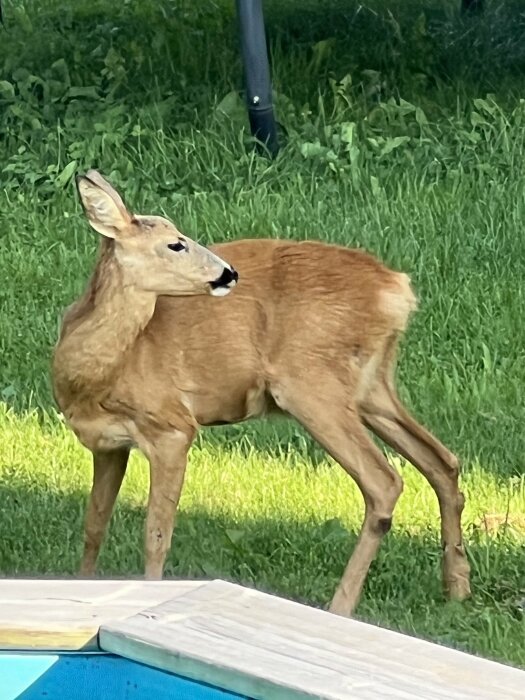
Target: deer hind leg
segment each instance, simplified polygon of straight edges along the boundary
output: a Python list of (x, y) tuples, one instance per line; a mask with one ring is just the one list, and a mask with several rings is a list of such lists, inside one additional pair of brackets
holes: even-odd
[(356, 408), (348, 403), (348, 398), (343, 391), (345, 386), (338, 383), (331, 386), (325, 384), (317, 389), (308, 383), (302, 384), (275, 387), (272, 394), (279, 407), (295, 417), (343, 468), (354, 478), (362, 493), (365, 504), (365, 516), (357, 543), (329, 608), (331, 612), (349, 617), (358, 602), (368, 571), (383, 538), (390, 528), (395, 505), (402, 491), (402, 482), (400, 477), (373, 443), (361, 423)]
[(144, 446), (141, 446), (150, 464), (150, 487), (145, 530), (145, 578), (149, 580), (157, 580), (162, 578), (166, 556), (171, 546), (175, 517), (183, 485), (187, 461), (187, 454), (195, 433), (187, 433), (175, 431), (158, 436)]
[(461, 515), (464, 505), (464, 498), (458, 487), (458, 459), (430, 433), (415, 421), (402, 405), (386, 370), (379, 373), (376, 384), (372, 388), (361, 408), (361, 415), (366, 425), (379, 437), (415, 466), (426, 478), (436, 493), (439, 503), (441, 518), (441, 536), (443, 551), (443, 583), (446, 594), (453, 599), (462, 600), (470, 595), (470, 567), (464, 551), (461, 524)]
[(102, 541), (116, 501), (126, 470), (130, 450), (120, 449), (113, 452), (93, 452), (93, 483), (85, 520), (85, 539), (83, 559), (80, 570), (80, 575), (89, 577), (95, 574), (97, 561)]

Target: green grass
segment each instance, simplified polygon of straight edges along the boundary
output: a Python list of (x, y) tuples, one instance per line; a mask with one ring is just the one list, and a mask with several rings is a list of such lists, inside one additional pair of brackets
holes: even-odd
[[(202, 440), (192, 452), (174, 542), (166, 567), (166, 576), (225, 578), (323, 607), (330, 599), (355, 541), (363, 510), (358, 489), (342, 470), (325, 460), (316, 464), (283, 444), (281, 452), (268, 452), (246, 441), (238, 445), (210, 445)], [(438, 508), (431, 489), (412, 468), (393, 462), (403, 473), (406, 487), (396, 510), (395, 525), (372, 567), (358, 612), (361, 618), (481, 654), (524, 665), (522, 612), (525, 590), (516, 587), (523, 569), (523, 539), (525, 532), (525, 479), (503, 480), (474, 465), (463, 481), (467, 500), (464, 520), (473, 572), (474, 598), (465, 604), (444, 603), (441, 592)], [(0, 495), (3, 543), (0, 552), (0, 571), (21, 574), (74, 573), (80, 560), (83, 511), (90, 480), (90, 457), (68, 430), (53, 420), (42, 422), (35, 413), (21, 418), (10, 412), (0, 412), (0, 428), (6, 446), (0, 459)], [(100, 572), (105, 575), (141, 574), (143, 567), (142, 540), (148, 477), (147, 465), (142, 457), (134, 454), (100, 561)], [(496, 523), (487, 515), (502, 514), (502, 522)]]
[[(278, 118), (283, 127), (284, 148), (275, 162), (254, 156), (239, 91), (241, 79), (232, 3), (178, 3), (168, 0), (116, 4), (105, 0), (73, 2), (5, 2), (7, 29), (0, 45), (0, 522), (0, 573), (74, 573), (81, 554), (83, 509), (90, 481), (89, 459), (55, 415), (50, 389), (49, 362), (62, 310), (82, 288), (93, 262), (96, 240), (82, 218), (71, 178), (74, 171), (96, 166), (113, 179), (135, 211), (167, 213), (188, 234), (205, 242), (252, 236), (309, 237), (364, 247), (411, 275), (421, 303), (402, 348), (399, 371), (400, 391), (413, 413), (461, 457), (467, 502), (465, 517), (468, 552), (473, 568), (473, 599), (464, 605), (445, 604), (440, 593), (437, 507), (433, 495), (412, 468), (402, 466), (406, 488), (357, 612), (359, 617), (525, 667), (525, 517), (522, 389), (525, 385), (524, 243), (525, 57), (522, 40), (525, 18), (518, 2), (488, 2), (485, 17), (460, 18), (456, 2), (432, 0), (306, 3), (266, 2)], [(354, 486), (295, 425), (280, 423), (237, 426), (203, 433), (193, 449), (168, 575), (229, 578), (321, 606), (329, 601), (355, 540), (363, 506)], [(142, 571), (142, 520), (148, 480), (144, 463), (135, 456), (101, 560), (103, 574), (136, 574)], [(493, 526), (493, 513), (505, 524)]]

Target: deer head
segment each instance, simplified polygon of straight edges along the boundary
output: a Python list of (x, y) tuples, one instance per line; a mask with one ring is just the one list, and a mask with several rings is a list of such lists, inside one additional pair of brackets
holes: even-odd
[(123, 273), (124, 283), (157, 295), (188, 296), (207, 294), (214, 296), (225, 296), (237, 284), (238, 274), (231, 266), (203, 246), (181, 234), (170, 221), (160, 216), (141, 216), (130, 213), (116, 190), (96, 170), (89, 170), (86, 175), (77, 177), (77, 187), (89, 224), (101, 235), (114, 241), (114, 253)]

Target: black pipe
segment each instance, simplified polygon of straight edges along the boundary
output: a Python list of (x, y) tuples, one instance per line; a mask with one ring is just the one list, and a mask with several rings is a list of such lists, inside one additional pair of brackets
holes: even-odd
[(252, 135), (265, 145), (272, 157), (276, 155), (279, 149), (277, 130), (272, 101), (272, 92), (262, 5), (262, 0), (236, 0), (237, 12), (239, 18), (241, 47), (243, 60), (247, 107)]

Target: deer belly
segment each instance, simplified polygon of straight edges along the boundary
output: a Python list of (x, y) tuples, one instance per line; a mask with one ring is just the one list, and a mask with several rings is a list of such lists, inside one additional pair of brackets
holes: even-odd
[(193, 401), (194, 414), (197, 421), (201, 426), (216, 426), (241, 422), (265, 414), (269, 408), (269, 398), (263, 385), (247, 387), (244, 391), (228, 392), (222, 395), (211, 396)]

